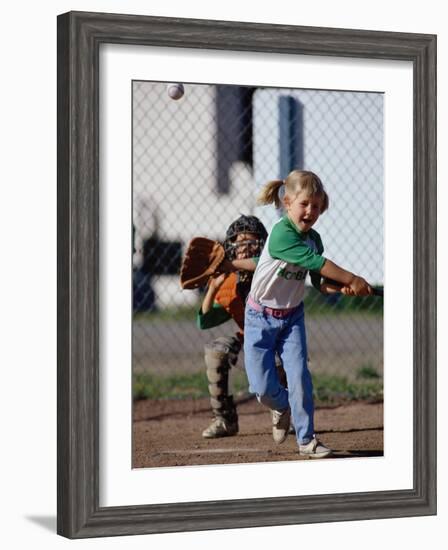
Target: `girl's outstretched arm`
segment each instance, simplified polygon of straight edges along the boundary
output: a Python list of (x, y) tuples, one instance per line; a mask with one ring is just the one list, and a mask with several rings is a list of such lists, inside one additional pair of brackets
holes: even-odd
[[(319, 273), (326, 278), (334, 280), (343, 285), (343, 293), (351, 295), (362, 296), (373, 295), (373, 290), (366, 280), (340, 267), (330, 260), (326, 259), (324, 264)], [(331, 285), (330, 284), (327, 290), (332, 291)]]

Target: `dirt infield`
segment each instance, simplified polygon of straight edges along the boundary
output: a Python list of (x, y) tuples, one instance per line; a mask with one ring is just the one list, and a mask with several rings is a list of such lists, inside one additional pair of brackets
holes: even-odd
[[(253, 398), (243, 400), (238, 403), (239, 423), (240, 432), (237, 436), (212, 440), (206, 440), (201, 437), (201, 433), (211, 420), (209, 399), (185, 400), (146, 400), (134, 402), (133, 413), (133, 467), (138, 468), (195, 465), (282, 461), (299, 460), (295, 438), (291, 434), (282, 445), (275, 445), (271, 437), (270, 413)], [(383, 407), (382, 403), (358, 402), (325, 408), (316, 408), (315, 423), (317, 432), (322, 441), (334, 450), (334, 458), (383, 456)]]

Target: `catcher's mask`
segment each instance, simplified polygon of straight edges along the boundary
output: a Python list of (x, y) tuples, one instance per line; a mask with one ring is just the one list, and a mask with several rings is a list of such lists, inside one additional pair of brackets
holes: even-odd
[(251, 250), (254, 251), (254, 256), (259, 256), (261, 253), (267, 237), (267, 232), (263, 224), (257, 217), (242, 215), (230, 225), (227, 230), (224, 245), (226, 256), (229, 260), (235, 259), (236, 255), (237, 246), (243, 246), (248, 243), (245, 242), (235, 243), (237, 236), (242, 233), (251, 233), (257, 235), (258, 239), (255, 243), (251, 242)]

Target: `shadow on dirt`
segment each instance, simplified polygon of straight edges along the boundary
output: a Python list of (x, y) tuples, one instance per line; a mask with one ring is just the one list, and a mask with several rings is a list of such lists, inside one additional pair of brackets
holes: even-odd
[(376, 457), (383, 457), (384, 453), (383, 450), (340, 450), (333, 449), (334, 454), (330, 457), (333, 459), (344, 458), (355, 458)]
[(378, 427), (361, 428), (339, 429), (319, 430), (319, 434), (340, 433), (348, 433), (365, 432), (383, 430), (383, 426), (376, 426)]

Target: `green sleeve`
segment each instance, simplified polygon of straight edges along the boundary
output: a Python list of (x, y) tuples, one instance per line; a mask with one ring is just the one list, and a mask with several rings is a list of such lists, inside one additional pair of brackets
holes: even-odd
[(212, 309), (208, 312), (204, 314), (201, 308), (198, 312), (197, 317), (197, 325), (199, 329), (203, 330), (211, 328), (219, 325), (231, 319), (230, 315), (223, 307), (216, 303), (214, 303)]
[[(285, 221), (274, 226), (269, 239), (269, 253), (273, 258), (282, 260), (292, 264), (297, 265), (311, 271), (320, 271), (325, 262), (325, 258), (322, 255), (315, 252), (307, 245), (303, 238), (290, 222)], [(317, 241), (316, 236), (318, 237), (321, 245), (320, 238), (316, 232), (310, 236)]]

